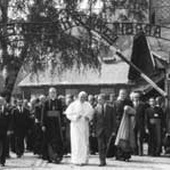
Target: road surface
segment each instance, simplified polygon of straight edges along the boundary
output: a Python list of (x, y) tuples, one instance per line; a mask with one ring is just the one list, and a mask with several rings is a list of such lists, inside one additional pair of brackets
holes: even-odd
[(83, 166), (81, 167), (70, 164), (70, 158), (69, 156), (65, 157), (61, 163), (61, 164), (48, 163), (48, 162), (38, 158), (38, 156), (36, 156), (31, 153), (25, 153), (23, 157), (22, 158), (18, 158), (13, 154), (11, 154), (11, 158), (7, 159), (6, 166), (4, 167), (0, 167), (0, 169), (5, 170), (80, 170), (78, 169), (85, 170), (170, 170), (170, 156), (153, 157), (145, 156), (141, 157), (137, 156), (132, 156), (130, 162), (127, 162), (117, 161), (113, 158), (111, 158), (107, 159), (107, 166), (103, 167), (98, 167), (99, 162), (98, 157), (98, 155), (94, 155), (90, 156), (89, 163), (87, 166)]

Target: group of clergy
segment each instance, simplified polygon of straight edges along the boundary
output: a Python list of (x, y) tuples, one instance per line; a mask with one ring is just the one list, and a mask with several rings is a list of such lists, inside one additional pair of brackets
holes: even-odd
[[(87, 96), (86, 92), (80, 92), (77, 100), (71, 103), (67, 108), (65, 112), (66, 117), (70, 120), (71, 144), (71, 163), (82, 166), (88, 164), (89, 154), (90, 154), (89, 149), (93, 153), (98, 152), (99, 156), (99, 166), (106, 166), (106, 157), (114, 157), (118, 160), (129, 161), (132, 154), (143, 156), (143, 146), (144, 142), (148, 142), (148, 155), (155, 156), (160, 156), (162, 149), (162, 138), (166, 128), (165, 115), (162, 104), (163, 102), (160, 97), (155, 98), (150, 98), (147, 102), (143, 102), (141, 92), (137, 91), (132, 91), (129, 97), (126, 89), (121, 89), (117, 98), (116, 99), (108, 102), (105, 94), (101, 94), (97, 95), (96, 100), (93, 95), (89, 95), (87, 101)], [(96, 149), (96, 145), (98, 146)]]
[(99, 166), (106, 166), (106, 158), (115, 156), (117, 160), (129, 161), (132, 154), (143, 155), (143, 144), (146, 139), (146, 134), (149, 136), (147, 141), (149, 146), (148, 154), (154, 156), (159, 156), (162, 148), (162, 135), (165, 128), (165, 116), (162, 107), (158, 103), (160, 104), (160, 98), (154, 99), (155, 98), (150, 98), (148, 103), (141, 101), (141, 93), (137, 91), (132, 92), (130, 97), (125, 89), (121, 89), (117, 98), (112, 98), (112, 100), (108, 102), (105, 94), (100, 94), (96, 96), (88, 95), (83, 91), (79, 93), (77, 97), (74, 97), (68, 94), (65, 99), (58, 95), (56, 89), (52, 87), (49, 90), (48, 98), (43, 95), (38, 98), (31, 100), (30, 106), (26, 100), (17, 99), (12, 105), (7, 104), (4, 98), (0, 96), (0, 165), (4, 166), (6, 159), (9, 154), (9, 147), (20, 158), (24, 153), (25, 147), (24, 142), (26, 139), (27, 149), (39, 155), (42, 159), (59, 164), (63, 160), (63, 155), (71, 152), (71, 163), (80, 166), (88, 164), (90, 154), (99, 154)]

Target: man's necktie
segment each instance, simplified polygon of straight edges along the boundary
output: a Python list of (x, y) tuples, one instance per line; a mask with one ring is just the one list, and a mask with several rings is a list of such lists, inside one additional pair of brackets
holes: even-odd
[(22, 113), (22, 109), (23, 108), (19, 107), (19, 112)]
[(104, 109), (104, 105), (102, 105), (102, 115), (105, 116)]

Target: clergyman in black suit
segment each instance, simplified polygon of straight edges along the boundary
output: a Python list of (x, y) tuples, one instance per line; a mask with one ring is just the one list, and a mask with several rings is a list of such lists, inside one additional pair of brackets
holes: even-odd
[(99, 156), (100, 164), (99, 166), (105, 166), (106, 164), (106, 154), (108, 142), (111, 135), (115, 135), (115, 130), (116, 120), (114, 117), (114, 108), (106, 103), (105, 94), (100, 94), (98, 97), (98, 103), (96, 107), (95, 108), (94, 120), (96, 129), (96, 132), (98, 143)]

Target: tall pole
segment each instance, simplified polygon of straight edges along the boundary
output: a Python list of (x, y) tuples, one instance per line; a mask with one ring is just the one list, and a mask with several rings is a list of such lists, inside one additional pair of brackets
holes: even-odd
[(155, 90), (159, 92), (162, 96), (167, 97), (167, 93), (160, 88), (159, 87), (155, 82), (151, 80), (148, 76), (141, 71), (138, 67), (128, 60), (126, 58), (123, 54), (117, 51), (116, 50), (116, 54), (124, 61), (137, 71), (143, 79), (151, 85)]
[[(106, 34), (103, 32), (99, 33), (95, 31), (90, 29), (91, 32), (97, 40), (103, 41), (103, 43), (104, 43), (111, 47), (111, 48), (115, 54), (116, 54), (124, 61), (129, 65), (135, 69), (145, 81), (149, 83), (155, 90), (159, 92), (162, 96), (167, 97), (167, 93), (164, 91), (153, 81), (135, 65), (131, 62), (132, 61), (127, 60), (127, 58), (113, 46), (114, 41), (110, 39), (110, 37)], [(89, 30), (89, 26), (88, 26), (84, 23), (78, 18), (76, 17), (78, 16), (74, 16), (74, 20), (78, 21), (78, 23), (79, 23), (85, 27), (85, 28)], [(109, 27), (108, 29), (106, 25), (107, 30), (107, 31), (111, 29)], [(117, 37), (116, 38), (117, 40)]]
[(115, 53), (119, 57), (125, 62), (136, 70), (144, 80), (152, 86), (155, 90), (159, 92), (162, 96), (167, 97), (167, 93), (164, 91), (152, 80), (135, 65), (124, 56), (120, 51), (113, 46), (111, 41), (109, 41), (106, 37), (102, 37), (97, 33), (93, 31), (92, 30), (93, 35), (98, 38), (104, 43), (110, 46), (110, 47)]
[(167, 132), (170, 133), (170, 51), (169, 53), (169, 59), (168, 64), (166, 68), (166, 73), (165, 86), (165, 90), (167, 93), (167, 98), (165, 100), (166, 116), (166, 122), (167, 128)]

